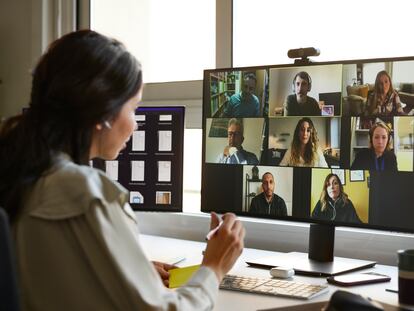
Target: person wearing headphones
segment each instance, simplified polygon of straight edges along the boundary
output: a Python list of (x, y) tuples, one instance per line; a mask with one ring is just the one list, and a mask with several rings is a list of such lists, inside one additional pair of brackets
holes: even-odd
[(244, 75), (243, 80), (242, 91), (231, 96), (227, 104), (224, 109), (223, 117), (227, 117), (231, 118), (236, 117), (260, 117), (260, 106), (259, 99), (254, 93), (256, 89), (257, 81), (256, 77), (253, 73), (249, 73)]
[(219, 154), (217, 158), (216, 163), (236, 164), (248, 164), (255, 165), (259, 163), (259, 162), (255, 154), (244, 149), (243, 150), (242, 144), (244, 140), (244, 130), (242, 122), (239, 119), (233, 118), (228, 121), (228, 145), (224, 149), (223, 153)]
[(356, 223), (362, 223), (349, 196), (344, 192), (344, 188), (339, 177), (335, 174), (331, 173), (326, 176), (320, 198), (313, 211), (311, 217), (315, 219)]
[(397, 162), (395, 154), (391, 150), (391, 130), (384, 122), (378, 122), (373, 126), (371, 127), (369, 132), (370, 148), (358, 152), (351, 166), (351, 170), (360, 169), (379, 171), (398, 171)]
[(312, 81), (310, 76), (306, 71), (302, 71), (297, 73), (294, 77), (293, 81), (293, 90), (294, 94), (289, 95), (286, 100), (284, 107), (284, 116), (314, 116), (321, 115), (321, 108), (317, 100), (307, 95), (310, 91), (312, 86)]

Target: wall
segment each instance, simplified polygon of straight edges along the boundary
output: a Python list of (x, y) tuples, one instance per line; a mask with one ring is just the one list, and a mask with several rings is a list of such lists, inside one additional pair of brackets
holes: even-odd
[(7, 117), (20, 113), (23, 107), (27, 106), (29, 102), (31, 86), (31, 73), (41, 55), (46, 49), (50, 42), (75, 29), (76, 21), (76, 0), (38, 0), (34, 1), (20, 0), (13, 1), (0, 1), (0, 37), (5, 43), (0, 50), (0, 86), (0, 118)]
[(17, 0), (11, 1), (0, 1), (0, 36), (2, 44), (0, 51), (0, 118), (10, 116), (21, 112), (21, 109), (28, 104), (31, 82), (30, 71), (32, 67), (32, 15), (32, 5), (31, 1)]

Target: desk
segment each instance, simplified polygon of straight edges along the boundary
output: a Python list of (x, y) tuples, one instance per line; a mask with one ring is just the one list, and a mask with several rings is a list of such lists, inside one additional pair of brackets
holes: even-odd
[[(308, 301), (284, 298), (222, 290), (219, 291), (218, 301), (214, 310), (231, 310), (248, 311), (260, 309), (291, 306), (299, 304), (330, 300), (330, 296), (338, 289), (345, 289), (340, 287), (329, 285), (329, 292)], [(182, 256), (187, 258), (177, 266), (186, 266), (200, 263), (202, 259), (202, 252), (205, 247), (205, 243), (192, 241), (145, 235), (141, 235), (141, 241), (148, 256), (151, 260), (165, 261), (171, 258)], [(393, 266), (377, 265), (373, 268), (360, 270), (366, 272), (373, 271), (391, 276), (391, 282), (357, 286), (346, 288), (346, 290), (366, 296), (368, 296), (379, 301), (394, 305), (398, 305), (398, 294), (385, 291), (386, 288), (397, 288), (398, 284), (398, 269)], [(241, 275), (263, 277), (269, 277), (269, 270), (249, 267), (245, 264), (245, 260), (278, 254), (274, 252), (247, 248), (246, 248), (241, 256), (233, 268), (229, 273)], [(301, 276), (296, 275), (293, 280), (316, 284), (326, 284), (325, 278)]]

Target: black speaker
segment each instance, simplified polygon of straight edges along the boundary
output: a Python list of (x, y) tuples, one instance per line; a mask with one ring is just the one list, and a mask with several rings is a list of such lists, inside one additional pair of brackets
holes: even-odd
[(307, 47), (309, 48), (304, 48), (294, 49), (288, 50), (288, 52), (287, 54), (289, 58), (306, 58), (310, 56), (319, 56), (320, 54), (320, 50), (312, 47)]

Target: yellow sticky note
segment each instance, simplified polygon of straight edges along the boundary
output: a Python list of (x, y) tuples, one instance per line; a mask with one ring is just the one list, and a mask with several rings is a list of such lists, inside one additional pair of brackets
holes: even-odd
[(200, 267), (200, 265), (192, 265), (194, 266), (189, 266), (181, 268), (172, 269), (168, 271), (170, 273), (169, 280), (169, 287), (172, 288), (176, 288), (181, 286), (187, 282), (192, 276)]

